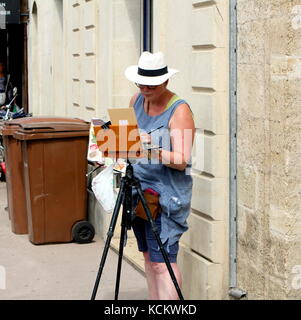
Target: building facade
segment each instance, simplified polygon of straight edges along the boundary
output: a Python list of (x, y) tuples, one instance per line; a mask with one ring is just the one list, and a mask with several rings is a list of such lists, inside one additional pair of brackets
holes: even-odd
[[(300, 178), (298, 156), (300, 149), (298, 137), (299, 118), (297, 114), (299, 94), (300, 29), (294, 29), (290, 21), (294, 18), (292, 11), (299, 1), (277, 0), (265, 1), (247, 0), (155, 0), (151, 1), (133, 0), (29, 0), (28, 47), (29, 110), (35, 115), (55, 115), (77, 117), (87, 120), (97, 116), (107, 120), (107, 108), (126, 107), (136, 88), (124, 78), (124, 70), (129, 65), (136, 64), (140, 53), (148, 46), (153, 52), (164, 51), (168, 66), (181, 70), (170, 82), (170, 89), (188, 101), (192, 109), (197, 129), (192, 158), (193, 194), (189, 222), (190, 230), (183, 235), (180, 245), (179, 265), (183, 275), (183, 294), (186, 299), (230, 299), (229, 290), (233, 286), (245, 291), (250, 299), (299, 297), (301, 293), (288, 282), (296, 280), (291, 271), (301, 258), (298, 249), (298, 233), (300, 229)], [(90, 196), (90, 217), (99, 233), (105, 237), (110, 218)], [(140, 259), (129, 250), (126, 254), (133, 260)], [(237, 144), (237, 150), (230, 149), (233, 138)], [(237, 155), (237, 163), (231, 160), (231, 151)], [(238, 232), (232, 232), (234, 223)], [(286, 149), (287, 138), (291, 142)], [(234, 183), (238, 190), (233, 193)]]

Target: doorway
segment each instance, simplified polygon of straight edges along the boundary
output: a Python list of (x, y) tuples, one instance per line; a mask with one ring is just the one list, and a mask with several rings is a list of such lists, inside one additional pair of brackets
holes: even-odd
[[(18, 107), (23, 107), (25, 112), (28, 112), (28, 104), (27, 65), (27, 21), (22, 21), (19, 23), (7, 23), (3, 29), (0, 29), (0, 60), (4, 62), (6, 69), (7, 74), (10, 75), (10, 81), (13, 87), (16, 87), (18, 91), (18, 95), (16, 100)], [(22, 15), (26, 16), (26, 11)]]

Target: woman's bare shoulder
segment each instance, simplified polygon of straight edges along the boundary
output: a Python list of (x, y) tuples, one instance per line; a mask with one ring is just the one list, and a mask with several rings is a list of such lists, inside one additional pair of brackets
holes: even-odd
[(194, 124), (193, 115), (190, 107), (187, 103), (186, 103), (179, 104), (170, 120), (170, 127), (183, 127), (194, 128)]

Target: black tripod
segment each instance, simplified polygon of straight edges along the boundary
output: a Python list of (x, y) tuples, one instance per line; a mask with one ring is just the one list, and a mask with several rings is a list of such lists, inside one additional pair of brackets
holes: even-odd
[(91, 300), (95, 300), (96, 295), (102, 273), (109, 248), (112, 237), (113, 237), (116, 224), (121, 205), (123, 204), (123, 209), (121, 226), (121, 230), (119, 250), (119, 255), (115, 291), (115, 300), (118, 300), (119, 287), (123, 252), (126, 240), (126, 232), (131, 228), (132, 210), (133, 212), (132, 203), (132, 188), (136, 188), (137, 192), (147, 216), (159, 247), (170, 275), (177, 291), (180, 300), (184, 300), (169, 260), (160, 238), (157, 227), (153, 220), (149, 209), (141, 188), (139, 180), (134, 177), (133, 168), (130, 162), (128, 162), (125, 175), (121, 180), (120, 188), (114, 209), (111, 221), (107, 235), (107, 239), (105, 245), (98, 272), (92, 295)]

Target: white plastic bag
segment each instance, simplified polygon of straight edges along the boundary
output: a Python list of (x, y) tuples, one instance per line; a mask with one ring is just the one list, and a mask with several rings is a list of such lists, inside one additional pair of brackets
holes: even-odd
[(113, 168), (114, 164), (111, 164), (106, 168), (99, 173), (98, 175), (93, 178), (92, 183), (92, 189), (96, 198), (103, 208), (106, 211), (110, 213), (113, 211), (115, 204), (117, 196), (117, 194), (114, 188), (113, 183)]

